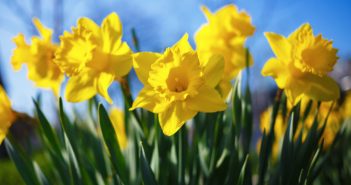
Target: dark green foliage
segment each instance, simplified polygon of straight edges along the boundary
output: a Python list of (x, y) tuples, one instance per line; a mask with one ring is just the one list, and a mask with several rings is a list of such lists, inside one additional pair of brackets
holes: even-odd
[[(285, 105), (285, 96), (281, 90), (277, 91), (277, 96), (274, 102), (271, 118), (270, 129), (263, 132), (260, 150), (256, 152), (253, 141), (253, 128), (251, 92), (247, 83), (242, 90), (241, 78), (238, 78), (234, 85), (230, 103), (226, 112), (206, 113), (198, 113), (192, 122), (185, 126), (173, 136), (169, 137), (163, 135), (159, 125), (157, 115), (141, 110), (130, 112), (125, 112), (126, 130), (128, 138), (128, 146), (125, 150), (120, 148), (114, 128), (105, 107), (94, 100), (90, 101), (88, 115), (83, 117), (77, 113), (77, 120), (71, 120), (65, 111), (63, 102), (60, 98), (58, 110), (61, 125), (57, 129), (46, 118), (38, 103), (34, 102), (39, 123), (38, 133), (41, 139), (43, 155), (46, 161), (45, 166), (23, 150), (16, 143), (15, 138), (6, 140), (6, 146), (13, 161), (24, 182), (31, 185), (53, 184), (96, 185), (112, 184), (137, 185), (141, 184), (150, 185), (160, 184), (175, 185), (219, 184), (230, 185), (234, 184), (243, 185), (262, 184), (276, 185), (344, 184), (351, 179), (349, 165), (351, 152), (345, 147), (351, 139), (349, 128), (345, 127), (339, 134), (333, 145), (327, 150), (323, 149), (322, 135), (326, 121), (320, 124), (316, 118), (312, 127), (308, 132), (305, 140), (302, 140), (302, 134), (297, 132), (298, 120), (303, 120), (310, 114), (318, 115), (318, 111), (312, 113), (308, 107), (304, 114), (300, 115), (300, 105), (295, 106), (291, 112), (287, 112)], [(285, 114), (290, 116), (278, 159), (272, 159), (272, 148), (275, 136), (273, 132), (277, 115), (280, 110)], [(126, 104), (125, 110), (130, 107)]]

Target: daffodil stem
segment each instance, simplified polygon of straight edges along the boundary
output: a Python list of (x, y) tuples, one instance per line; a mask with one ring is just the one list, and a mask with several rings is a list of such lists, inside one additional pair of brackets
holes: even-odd
[(159, 141), (159, 137), (160, 139), (159, 134), (159, 128), (158, 119), (158, 115), (156, 114), (154, 114), (154, 120), (155, 134), (155, 140)]
[[(121, 83), (121, 87), (122, 91), (125, 101), (126, 104), (128, 109), (132, 106), (133, 100), (133, 98), (132, 98), (130, 89), (127, 77), (122, 79), (120, 85)], [(141, 120), (139, 116), (136, 111), (137, 110), (133, 110), (132, 113), (135, 118), (139, 124), (140, 126), (141, 124)]]
[(184, 160), (185, 152), (184, 142), (185, 136), (185, 129), (184, 127), (180, 129), (176, 136), (178, 136), (175, 138), (179, 141), (176, 142), (178, 146), (177, 154), (178, 158), (178, 185), (183, 185), (185, 184), (184, 179), (185, 173), (184, 168), (185, 170), (185, 158)]
[(135, 28), (131, 28), (133, 29), (131, 30), (133, 43), (135, 47), (135, 49), (138, 53), (140, 51), (139, 40), (136, 34)]

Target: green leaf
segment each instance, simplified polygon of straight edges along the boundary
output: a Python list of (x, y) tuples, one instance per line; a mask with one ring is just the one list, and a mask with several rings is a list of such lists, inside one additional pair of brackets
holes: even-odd
[(186, 128), (184, 127), (182, 128), (181, 128), (175, 136), (176, 136), (175, 140), (177, 156), (177, 163), (178, 171), (177, 175), (178, 185), (184, 185), (185, 183), (185, 171), (186, 153), (186, 132)]
[[(239, 75), (235, 81), (233, 90), (232, 99), (232, 103), (233, 125), (235, 126), (239, 126), (240, 129), (241, 115), (241, 110), (242, 110), (241, 106), (242, 106), (240, 98), (241, 94), (240, 95), (241, 79), (241, 74), (239, 74)], [(232, 133), (235, 134), (237, 133)]]
[(73, 184), (77, 185), (81, 185), (83, 184), (82, 179), (81, 171), (78, 164), (77, 158), (68, 139), (65, 133), (64, 136), (66, 145), (66, 149), (68, 154), (68, 156), (70, 163), (70, 170), (72, 174), (73, 180)]
[(6, 138), (5, 143), (6, 149), (11, 159), (15, 164), (18, 171), (22, 177), (24, 181), (27, 185), (39, 185), (41, 184), (37, 177), (35, 170), (33, 166), (32, 160), (22, 152), (19, 150), (18, 146), (14, 145), (12, 145), (10, 141), (7, 139)]
[(120, 178), (124, 184), (129, 184), (129, 179), (127, 174), (127, 170), (125, 160), (121, 151), (114, 128), (111, 122), (107, 112), (102, 104), (100, 104), (99, 107), (99, 120), (102, 133), (105, 142), (109, 150), (110, 154), (110, 158), (112, 163)]
[(40, 123), (40, 127), (43, 133), (50, 145), (54, 150), (56, 153), (60, 155), (61, 153), (61, 148), (59, 140), (52, 127), (41, 110), (39, 106), (36, 102), (37, 101), (33, 100), (34, 103), (37, 111), (37, 115), (39, 119)]
[(139, 156), (140, 161), (142, 176), (143, 181), (145, 185), (157, 185), (157, 182), (150, 166), (146, 158), (144, 149), (142, 143), (140, 143), (140, 158)]
[(244, 185), (245, 179), (245, 175), (247, 167), (246, 168), (248, 161), (249, 155), (247, 155), (241, 169), (237, 184), (238, 185)]
[(242, 99), (242, 114), (241, 119), (242, 117), (243, 131), (243, 143), (244, 155), (248, 154), (249, 153), (252, 135), (253, 127), (253, 115), (252, 108), (251, 93), (249, 85), (247, 83), (245, 95), (244, 99)]
[(39, 180), (40, 184), (45, 185), (49, 185), (53, 183), (49, 183), (48, 180), (42, 171), (38, 164), (34, 161), (33, 162), (33, 166), (36, 174)]
[(324, 139), (319, 146), (318, 150), (315, 153), (312, 159), (311, 165), (310, 165), (306, 175), (306, 176), (302, 178), (305, 179), (305, 183), (303, 184), (310, 185), (313, 183), (313, 179), (312, 172), (316, 166), (317, 163), (319, 158), (320, 158), (321, 152), (323, 149)]
[(271, 154), (272, 150), (272, 146), (274, 141), (274, 129), (277, 115), (278, 115), (280, 103), (282, 95), (282, 90), (279, 89), (275, 98), (273, 106), (273, 110), (271, 115), (270, 128), (268, 134), (266, 135), (264, 130), (264, 132), (259, 155), (259, 170), (258, 185), (262, 185), (265, 184), (265, 176), (267, 171), (269, 158)]
[(282, 184), (288, 184), (292, 169), (294, 166), (292, 162), (294, 161), (294, 135), (293, 129), (295, 126), (294, 127), (296, 117), (295, 116), (295, 109), (294, 109), (291, 114), (289, 121), (289, 123), (284, 136), (282, 149), (281, 156), (281, 163), (280, 167), (282, 175)]
[[(155, 140), (154, 149), (152, 155), (151, 162), (151, 166), (152, 170), (156, 173), (155, 174), (156, 179), (159, 179), (160, 169), (160, 158), (158, 142), (159, 141)], [(158, 127), (158, 126), (159, 125), (155, 126)]]
[[(86, 158), (86, 156), (81, 154), (81, 150), (79, 150), (79, 148), (77, 144), (77, 131), (74, 126), (70, 121), (64, 110), (62, 98), (59, 99), (59, 104), (60, 120), (63, 131), (64, 129), (64, 134), (63, 132), (67, 152), (69, 157), (71, 171), (74, 182), (74, 184), (87, 184), (91, 182), (89, 181), (93, 181), (96, 182), (97, 180), (95, 174), (93, 174), (87, 175), (87, 169), (83, 166), (83, 162)], [(85, 163), (85, 167), (89, 164)]]
[(139, 40), (136, 34), (135, 28), (131, 28), (133, 29), (131, 30), (133, 43), (136, 50), (138, 53), (140, 51)]

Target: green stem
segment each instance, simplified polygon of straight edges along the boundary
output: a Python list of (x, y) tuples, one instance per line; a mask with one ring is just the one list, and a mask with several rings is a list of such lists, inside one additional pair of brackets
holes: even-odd
[[(130, 89), (128, 81), (128, 77), (126, 77), (122, 79), (120, 84), (122, 92), (124, 97), (125, 103), (126, 104), (128, 109), (131, 108), (132, 104), (133, 104), (133, 100)], [(141, 126), (141, 120), (137, 112), (135, 111), (137, 110), (133, 110), (132, 113), (134, 117)]]
[(178, 149), (177, 153), (178, 157), (178, 185), (184, 185), (185, 183), (184, 179), (185, 173), (185, 158), (184, 160), (185, 149), (184, 151), (185, 147), (183, 145), (184, 140), (184, 136), (185, 132), (183, 131), (184, 127), (178, 131), (177, 135), (178, 145)]

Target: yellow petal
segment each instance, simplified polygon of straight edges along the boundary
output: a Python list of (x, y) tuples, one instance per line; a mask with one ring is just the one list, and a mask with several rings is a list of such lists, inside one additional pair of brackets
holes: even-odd
[(77, 23), (77, 28), (83, 30), (81, 31), (89, 32), (87, 33), (92, 34), (89, 38), (95, 43), (100, 44), (101, 40), (101, 30), (100, 28), (95, 22), (88, 18), (84, 17), (82, 18), (80, 18)]
[(204, 85), (198, 90), (198, 94), (194, 97), (190, 97), (186, 100), (186, 104), (189, 109), (199, 112), (217, 112), (225, 110), (227, 106), (220, 94), (213, 88), (207, 87), (209, 86)]
[(137, 108), (143, 108), (151, 112), (155, 113), (159, 113), (165, 111), (165, 108), (166, 110), (168, 106), (168, 102), (167, 102), (162, 98), (157, 95), (153, 88), (149, 87), (150, 86), (145, 86), (139, 93), (137, 97), (134, 101), (132, 106), (129, 110), (133, 110)]
[[(0, 104), (1, 108), (4, 108), (1, 110), (7, 109), (5, 110), (9, 110), (11, 106), (11, 104), (10, 100), (6, 94), (6, 93), (2, 86), (0, 84)], [(1, 116), (5, 116), (7, 115), (3, 115)]]
[(213, 28), (208, 24), (203, 24), (205, 25), (201, 25), (201, 26), (196, 32), (194, 38), (196, 44), (196, 48), (200, 53), (205, 52), (205, 53), (210, 51), (214, 53), (213, 49), (219, 41), (219, 39), (217, 36), (217, 32), (213, 30)]
[(184, 125), (186, 121), (194, 117), (197, 113), (196, 111), (191, 110), (186, 107), (185, 103), (180, 101), (177, 101), (173, 103), (163, 112), (159, 113), (159, 117), (160, 125), (162, 130), (165, 135), (170, 136), (174, 134)]
[(9, 128), (10, 128), (15, 118), (15, 116), (11, 108), (11, 103), (9, 99), (1, 85), (0, 86), (0, 126), (0, 145), (4, 139), (5, 138)]
[(292, 81), (287, 83), (287, 87), (284, 90), (285, 93), (289, 102), (293, 105), (295, 105), (299, 102), (301, 101), (304, 96), (304, 91), (305, 93), (308, 85), (305, 82), (300, 80), (301, 79), (296, 79)]
[(212, 16), (212, 12), (205, 6), (201, 6), (201, 10), (205, 16), (208, 22), (209, 20), (210, 22), (210, 20)]
[(226, 100), (232, 88), (232, 85), (230, 81), (226, 80), (221, 80), (219, 84), (219, 87), (220, 93), (223, 99)]
[(126, 75), (130, 72), (131, 69), (133, 64), (132, 61), (133, 59), (131, 54), (126, 54), (128, 55), (111, 55), (109, 62), (109, 68), (108, 70), (117, 77), (122, 77)]
[(87, 100), (93, 97), (97, 93), (97, 89), (95, 85), (96, 84), (95, 80), (96, 76), (96, 72), (92, 71), (93, 70), (89, 70), (87, 71), (79, 74), (75, 76), (73, 76), (68, 80), (65, 92), (65, 97), (67, 101), (72, 102), (79, 102)]
[(6, 136), (6, 133), (0, 130), (0, 145), (2, 143)]
[(288, 39), (292, 42), (302, 42), (304, 41), (300, 39), (304, 39), (313, 38), (313, 31), (311, 25), (308, 23), (306, 23), (302, 25), (292, 33), (289, 35)]
[(129, 46), (126, 42), (122, 42), (124, 43), (121, 43), (120, 47), (115, 47), (115, 50), (113, 51), (112, 52), (113, 55), (131, 55), (132, 53), (132, 51)]
[(52, 30), (47, 28), (44, 26), (42, 24), (38, 18), (33, 18), (33, 23), (42, 37), (46, 40), (52, 41), (51, 40), (52, 34)]
[(262, 75), (265, 76), (272, 76), (275, 80), (279, 88), (283, 89), (284, 88), (285, 88), (288, 78), (289, 73), (288, 68), (288, 67), (283, 64), (283, 62), (275, 58), (270, 58), (265, 64), (261, 72)]
[(336, 81), (331, 78), (327, 76), (325, 76), (321, 77), (316, 75), (310, 74), (309, 74), (305, 76), (306, 83), (309, 87), (305, 93), (306, 95), (312, 99), (319, 101), (326, 101), (337, 100), (340, 96), (340, 90), (339, 86), (336, 82)]
[(216, 17), (217, 16), (221, 18), (228, 17), (232, 15), (238, 15), (239, 11), (238, 12), (238, 8), (237, 6), (233, 4), (228, 4), (230, 5), (227, 5), (223, 7), (216, 11), (215, 15), (216, 13)]
[(213, 87), (217, 86), (219, 82), (223, 76), (224, 66), (224, 60), (222, 56), (220, 55), (213, 55), (209, 60), (204, 67), (204, 76), (206, 85), (210, 86), (208, 87)]
[(284, 37), (278, 34), (270, 32), (266, 32), (265, 35), (274, 53), (277, 57), (279, 59), (284, 61), (289, 60), (291, 55), (292, 49), (291, 45), (288, 40)]
[(108, 93), (108, 89), (114, 80), (115, 78), (115, 76), (108, 73), (100, 73), (97, 78), (96, 81), (97, 88), (97, 92), (103, 97), (111, 104), (112, 104), (112, 100)]
[(22, 34), (20, 34), (14, 38), (13, 41), (16, 45), (16, 49), (13, 52), (13, 54), (11, 58), (11, 62), (12, 66), (16, 71), (20, 69), (23, 63), (25, 63), (31, 60), (32, 60), (32, 56), (30, 52), (30, 47), (25, 41), (24, 35)]
[(110, 14), (103, 20), (101, 27), (102, 27), (103, 41), (104, 42), (103, 47), (103, 51), (107, 52), (109, 53), (119, 49), (120, 45), (121, 45), (122, 29), (122, 25), (120, 21), (119, 16), (115, 13), (114, 12)]
[(133, 55), (133, 66), (136, 73), (140, 81), (144, 84), (148, 84), (147, 80), (148, 82), (149, 73), (151, 69), (151, 65), (161, 56), (159, 53), (145, 52), (140, 52)]
[(192, 52), (194, 51), (191, 46), (189, 42), (188, 41), (188, 35), (186, 32), (181, 39), (175, 44), (171, 47), (174, 50), (180, 53), (181, 55), (186, 53), (188, 52)]

